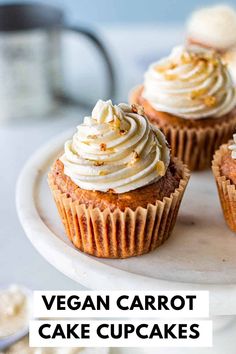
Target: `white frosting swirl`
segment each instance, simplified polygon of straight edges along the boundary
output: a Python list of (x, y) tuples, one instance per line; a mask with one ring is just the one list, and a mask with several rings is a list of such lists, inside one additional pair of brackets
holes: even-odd
[(210, 117), (218, 118), (228, 113), (235, 107), (236, 101), (236, 95), (230, 75), (226, 67), (222, 62), (219, 55), (211, 50), (197, 46), (191, 46), (187, 47), (175, 47), (170, 56), (152, 64), (149, 68), (145, 75), (143, 97), (158, 111), (166, 112), (187, 119), (198, 119)]
[(213, 48), (220, 50), (224, 50), (229, 48), (236, 44), (236, 14), (235, 10), (231, 7), (226, 5), (217, 5), (209, 7), (202, 8), (194, 12), (187, 23), (187, 27), (188, 37), (202, 45), (206, 45)]
[(229, 146), (229, 148), (232, 152), (231, 155), (233, 159), (236, 159), (236, 134), (234, 134), (233, 137), (234, 142), (233, 144)]
[(104, 192), (111, 190), (115, 193), (124, 193), (144, 186), (155, 182), (163, 176), (169, 163), (169, 150), (164, 136), (159, 130), (152, 127), (148, 122), (145, 116), (140, 114), (139, 108), (130, 106), (125, 104), (113, 105), (111, 101), (104, 102), (99, 100), (94, 108), (91, 117), (85, 117), (83, 124), (79, 125), (73, 139), (66, 142), (64, 153), (60, 159), (64, 166), (64, 173), (71, 178), (72, 181), (82, 189), (100, 191)]

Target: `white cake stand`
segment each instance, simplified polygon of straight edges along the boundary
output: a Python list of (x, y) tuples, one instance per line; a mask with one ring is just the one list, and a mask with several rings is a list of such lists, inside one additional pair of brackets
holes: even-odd
[[(46, 181), (48, 171), (52, 162), (62, 151), (64, 141), (72, 134), (67, 132), (55, 139), (35, 153), (26, 164), (20, 176), (17, 187), (17, 209), (19, 217), (26, 234), (34, 246), (47, 261), (69, 277), (90, 289), (117, 290), (123, 289), (152, 290), (171, 290), (175, 289), (210, 290), (210, 310), (211, 316), (219, 316), (232, 315), (228, 317), (221, 317), (215, 323), (216, 329), (222, 336), (230, 322), (230, 330), (235, 329), (232, 316), (236, 314), (236, 236), (227, 227), (223, 218), (213, 176), (210, 171), (192, 174), (190, 181), (185, 194), (176, 225), (170, 238), (165, 244), (158, 249), (146, 255), (125, 260), (118, 260), (100, 259), (89, 256), (77, 250), (67, 239), (60, 220)], [(218, 352), (220, 353), (231, 354), (231, 350)], [(218, 353), (209, 349), (206, 353)], [(230, 343), (228, 338), (223, 348)]]

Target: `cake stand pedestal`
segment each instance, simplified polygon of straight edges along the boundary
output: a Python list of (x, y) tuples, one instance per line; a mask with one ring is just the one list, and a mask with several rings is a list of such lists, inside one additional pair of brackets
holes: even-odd
[(236, 236), (227, 228), (221, 211), (214, 179), (210, 171), (193, 173), (183, 199), (176, 225), (170, 238), (165, 244), (158, 249), (144, 256), (121, 260), (98, 259), (87, 255), (79, 251), (70, 243), (65, 234), (46, 181), (48, 171), (52, 162), (62, 151), (64, 141), (72, 134), (67, 132), (41, 148), (29, 159), (22, 172), (17, 185), (17, 209), (20, 220), (26, 234), (34, 246), (47, 261), (69, 277), (90, 289), (115, 290), (210, 290), (210, 313), (214, 320), (215, 331), (214, 342), (214, 349), (193, 349), (169, 350), (159, 349), (154, 353), (214, 353), (235, 354), (236, 340), (232, 333), (236, 333)]

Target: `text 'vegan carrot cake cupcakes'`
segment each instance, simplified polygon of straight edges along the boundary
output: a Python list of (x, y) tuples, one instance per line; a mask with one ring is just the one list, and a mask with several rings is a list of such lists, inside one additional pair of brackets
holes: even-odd
[(64, 153), (53, 165), (48, 177), (49, 183), (51, 189), (67, 234), (74, 245), (82, 251), (98, 257), (119, 258), (125, 258), (146, 253), (161, 245), (169, 236), (174, 226), (182, 197), (189, 178), (189, 172), (180, 160), (170, 158), (170, 151), (164, 136), (160, 131), (149, 124), (140, 107), (123, 104), (113, 105), (111, 101), (98, 101), (93, 110), (91, 117), (85, 117), (83, 124), (79, 125), (73, 138), (65, 143)]
[(144, 108), (146, 114), (150, 121), (162, 130), (171, 146), (173, 156), (177, 156), (193, 170), (203, 169), (210, 166), (214, 152), (222, 143), (226, 143), (234, 132), (236, 124), (236, 95), (229, 72), (216, 52), (196, 46), (188, 47), (175, 47), (170, 56), (151, 65), (145, 75), (144, 85), (140, 86), (132, 91), (130, 98), (131, 103), (141, 104)]
[(227, 144), (222, 145), (219, 149), (215, 154), (212, 164), (212, 168), (215, 178), (218, 190), (222, 208), (226, 221), (231, 230), (236, 231), (236, 134), (234, 134), (234, 141), (231, 141)]

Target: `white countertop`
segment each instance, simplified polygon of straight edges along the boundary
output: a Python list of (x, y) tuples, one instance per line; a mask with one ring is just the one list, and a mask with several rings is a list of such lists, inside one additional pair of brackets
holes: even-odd
[[(39, 146), (66, 129), (75, 127), (86, 112), (82, 109), (68, 110), (62, 111), (47, 119), (31, 120), (0, 125), (0, 194), (1, 198), (0, 213), (0, 285), (11, 283), (20, 283), (35, 289), (80, 289), (80, 286), (57, 271), (40, 256), (26, 238), (17, 217), (15, 206), (15, 187), (17, 178), (24, 163), (27, 159)], [(101, 28), (100, 35), (104, 37), (107, 48), (111, 51), (115, 64), (118, 80), (118, 90), (117, 101), (126, 100), (130, 88), (142, 80), (142, 72), (150, 61), (154, 60), (167, 52), (173, 44), (181, 42), (182, 33), (181, 29), (148, 26), (142, 27), (117, 27)], [(91, 75), (89, 67), (87, 77), (84, 62), (79, 61), (79, 67), (83, 69), (83, 81), (78, 88), (73, 82), (74, 74), (78, 66), (77, 53), (75, 34), (64, 40), (66, 46), (65, 55), (66, 66), (72, 68), (68, 72), (67, 84), (73, 87), (73, 92), (77, 92), (82, 84), (90, 89), (90, 81), (94, 83), (96, 75), (101, 74), (103, 70), (96, 69)], [(100, 75), (101, 87), (104, 79)], [(79, 60), (85, 60), (81, 55)], [(87, 52), (91, 50), (89, 45)]]

